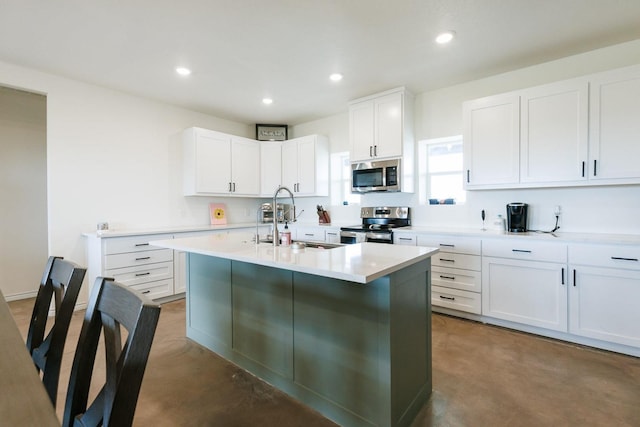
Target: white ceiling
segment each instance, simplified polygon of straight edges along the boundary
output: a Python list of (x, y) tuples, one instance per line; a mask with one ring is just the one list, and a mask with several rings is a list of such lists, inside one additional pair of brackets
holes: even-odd
[[(244, 123), (285, 123), (291, 125), (345, 111), (349, 100), (399, 86), (419, 93), (631, 40), (640, 39), (640, 0), (181, 0), (1, 0), (0, 5), (0, 60), (143, 96)], [(456, 30), (457, 38), (448, 46), (436, 45), (432, 40), (442, 30)], [(179, 64), (192, 68), (193, 74), (185, 79), (177, 76), (174, 70)], [(346, 77), (338, 84), (328, 81), (328, 74), (338, 71)], [(263, 96), (273, 97), (274, 103), (267, 107), (260, 103)]]

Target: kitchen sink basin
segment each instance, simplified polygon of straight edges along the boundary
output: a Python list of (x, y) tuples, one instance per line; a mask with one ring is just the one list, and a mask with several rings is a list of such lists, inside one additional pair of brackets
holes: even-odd
[(299, 249), (304, 248), (328, 249), (332, 249), (337, 248), (344, 245), (338, 244), (326, 243), (322, 242), (304, 241), (294, 240), (291, 246), (296, 249), (297, 244), (302, 247), (298, 247)]

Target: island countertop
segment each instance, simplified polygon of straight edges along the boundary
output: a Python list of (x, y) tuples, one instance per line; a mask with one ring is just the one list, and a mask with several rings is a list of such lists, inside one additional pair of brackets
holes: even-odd
[(150, 241), (151, 245), (177, 250), (250, 263), (365, 284), (425, 259), (438, 252), (437, 248), (382, 244), (378, 243), (361, 243), (342, 246), (330, 249), (309, 248), (295, 249), (289, 246), (275, 246), (267, 243), (254, 244), (249, 233), (230, 233), (228, 234), (218, 234), (196, 237)]

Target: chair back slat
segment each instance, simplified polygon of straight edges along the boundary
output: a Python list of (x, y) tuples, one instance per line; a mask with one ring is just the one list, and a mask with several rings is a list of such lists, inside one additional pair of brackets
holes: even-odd
[[(86, 269), (60, 257), (50, 256), (47, 261), (34, 306), (27, 336), (26, 345), (38, 370), (42, 372), (43, 383), (54, 406), (56, 405), (58, 385), (63, 352), (70, 323), (84, 277), (86, 273)], [(52, 300), (54, 304), (54, 319), (47, 333), (47, 324)]]
[[(160, 313), (160, 306), (136, 291), (115, 282), (111, 279), (99, 277), (96, 281), (89, 303), (75, 355), (70, 378), (62, 426), (69, 427), (73, 425), (92, 426), (128, 426), (132, 424), (140, 388)], [(89, 404), (88, 397), (100, 334), (104, 334), (106, 371), (105, 382), (95, 400)], [(126, 337), (124, 343), (121, 328), (126, 329)]]

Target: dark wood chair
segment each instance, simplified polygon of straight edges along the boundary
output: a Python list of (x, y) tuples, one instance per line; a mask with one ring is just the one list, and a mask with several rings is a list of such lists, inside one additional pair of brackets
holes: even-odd
[[(113, 279), (98, 277), (93, 288), (86, 312), (71, 371), (63, 418), (62, 426), (131, 426), (144, 373), (160, 313), (160, 305), (150, 300), (137, 291), (117, 283)], [(106, 357), (105, 383), (95, 398), (88, 406), (88, 399), (95, 360), (102, 330), (103, 331)], [(120, 325), (126, 329), (127, 336), (123, 347)]]
[[(38, 291), (29, 327), (26, 343), (28, 349), (37, 368), (42, 374), (43, 383), (53, 405), (55, 406), (56, 402), (62, 357), (69, 326), (78, 296), (86, 271), (77, 265), (60, 257), (51, 256), (48, 260)], [(54, 300), (55, 318), (47, 326), (52, 299)]]

